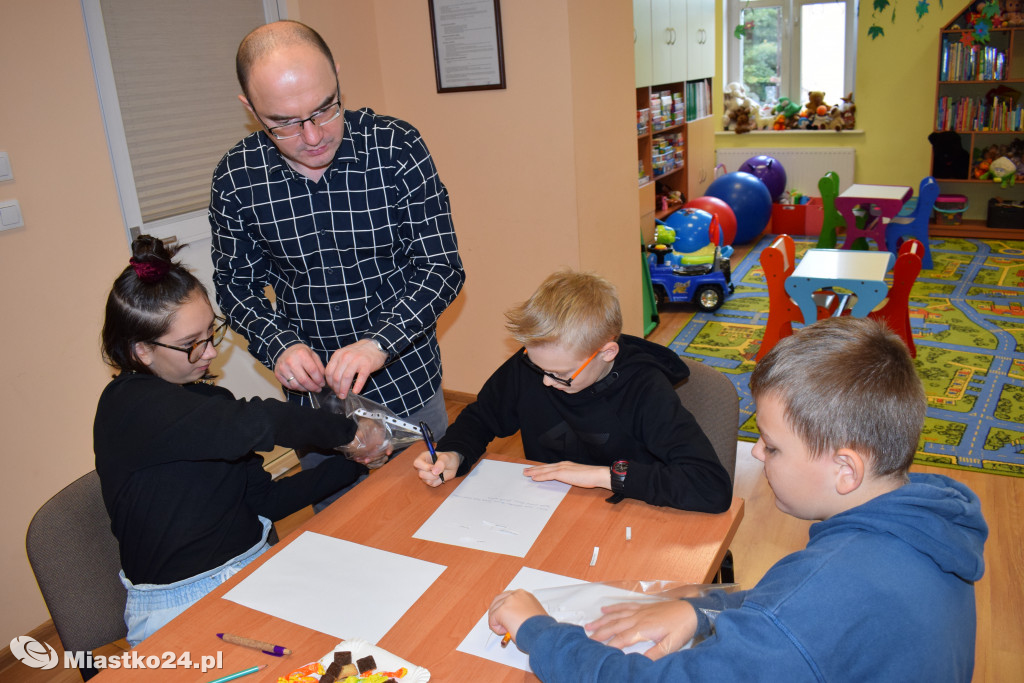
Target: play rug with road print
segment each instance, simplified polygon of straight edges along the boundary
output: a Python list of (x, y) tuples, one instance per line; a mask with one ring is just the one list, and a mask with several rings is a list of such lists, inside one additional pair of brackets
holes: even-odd
[[(921, 271), (910, 297), (911, 325), (917, 351), (915, 362), (928, 398), (926, 423), (916, 458), (916, 463), (1024, 477), (1024, 240), (933, 238), (931, 246), (935, 268)], [(685, 359), (693, 358), (717, 367), (734, 381), (741, 398), (740, 439), (751, 441), (758, 439), (748, 384), (768, 316), (767, 290), (759, 261), (761, 251), (774, 238), (768, 235), (732, 270), (736, 290), (715, 313), (697, 312), (669, 346)], [(814, 243), (797, 237), (795, 241), (798, 260)]]

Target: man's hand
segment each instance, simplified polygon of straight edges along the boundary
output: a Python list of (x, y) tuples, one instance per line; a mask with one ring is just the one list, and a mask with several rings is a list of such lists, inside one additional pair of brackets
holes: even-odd
[(519, 628), (529, 617), (548, 614), (534, 595), (527, 591), (519, 589), (504, 592), (495, 597), (489, 609), (488, 625), (493, 632), (499, 635), (511, 634), (512, 640), (516, 640)]
[(382, 368), (389, 357), (379, 349), (373, 340), (363, 339), (335, 351), (328, 364), (325, 371), (326, 382), (338, 397), (345, 398), (350, 390), (355, 394), (359, 394), (372, 373)]
[(556, 480), (567, 484), (584, 488), (598, 488), (611, 489), (611, 473), (609, 467), (583, 465), (569, 461), (528, 467), (522, 473), (536, 481), (545, 481)]
[(650, 659), (655, 660), (680, 649), (693, 638), (697, 627), (697, 618), (694, 608), (685, 600), (668, 600), (651, 603), (640, 603), (634, 602), (620, 603), (601, 608), (604, 615), (595, 621), (584, 626), (593, 639), (621, 649), (642, 641), (652, 641), (656, 644), (644, 653)]
[(323, 388), (325, 381), (323, 364), (318, 356), (306, 344), (296, 344), (287, 348), (278, 359), (274, 369), (274, 375), (285, 388), (297, 391), (306, 391), (317, 393)]
[[(413, 465), (419, 476), (428, 486), (435, 487), (455, 478), (462, 459), (457, 452), (440, 451), (436, 453), (437, 463), (432, 463), (429, 451), (423, 451), (414, 461)], [(440, 473), (444, 473), (444, 481), (439, 477)]]

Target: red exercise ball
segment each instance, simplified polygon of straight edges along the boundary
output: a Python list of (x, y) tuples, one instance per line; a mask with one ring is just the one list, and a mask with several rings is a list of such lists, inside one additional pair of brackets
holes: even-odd
[(736, 235), (737, 227), (735, 214), (729, 205), (721, 199), (711, 196), (702, 196), (691, 199), (684, 204), (684, 208), (690, 208), (703, 210), (717, 217), (723, 234), (721, 245), (732, 245)]

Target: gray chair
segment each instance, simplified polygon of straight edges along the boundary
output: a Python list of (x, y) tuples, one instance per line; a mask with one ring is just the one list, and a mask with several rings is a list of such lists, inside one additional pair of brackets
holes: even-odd
[[(721, 463), (728, 473), (731, 481), (735, 482), (735, 473), (738, 427), (739, 423), (739, 398), (732, 382), (723, 374), (712, 367), (690, 359), (687, 363), (691, 375), (675, 388), (681, 403), (694, 417), (709, 439)], [(731, 550), (727, 550), (715, 582), (728, 583), (734, 582), (733, 558)]]
[[(41, 592), (65, 651), (90, 651), (127, 636), (124, 614), (127, 594), (119, 579), (120, 564), (118, 543), (112, 533), (110, 520), (102, 499), (99, 476), (92, 470), (57, 493), (38, 510), (29, 524), (26, 540), (27, 554)], [(83, 680), (88, 680), (96, 671), (82, 668)]]
[(676, 387), (676, 392), (682, 404), (694, 417), (711, 442), (713, 447), (723, 466), (729, 474), (730, 480), (734, 482), (739, 418), (739, 399), (733, 383), (723, 374), (712, 367), (691, 359), (686, 360), (691, 375)]

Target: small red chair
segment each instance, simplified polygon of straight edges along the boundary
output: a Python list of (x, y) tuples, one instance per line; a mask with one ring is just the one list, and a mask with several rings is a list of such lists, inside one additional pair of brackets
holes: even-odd
[[(771, 244), (763, 249), (760, 259), (769, 294), (769, 314), (762, 342), (755, 359), (759, 361), (776, 345), (781, 338), (792, 335), (792, 322), (803, 323), (804, 320), (799, 307), (784, 289), (785, 282), (795, 269), (795, 244), (789, 235), (779, 235)], [(818, 320), (834, 315), (839, 304), (839, 298), (835, 293), (824, 291), (814, 293), (814, 298), (818, 308)]]
[(912, 356), (916, 358), (916, 349), (911, 331), (909, 311), (909, 294), (922, 268), (922, 260), (926, 251), (922, 242), (916, 239), (908, 239), (900, 245), (893, 269), (893, 282), (886, 299), (881, 307), (869, 313), (867, 317), (884, 321), (889, 328), (904, 340)]

